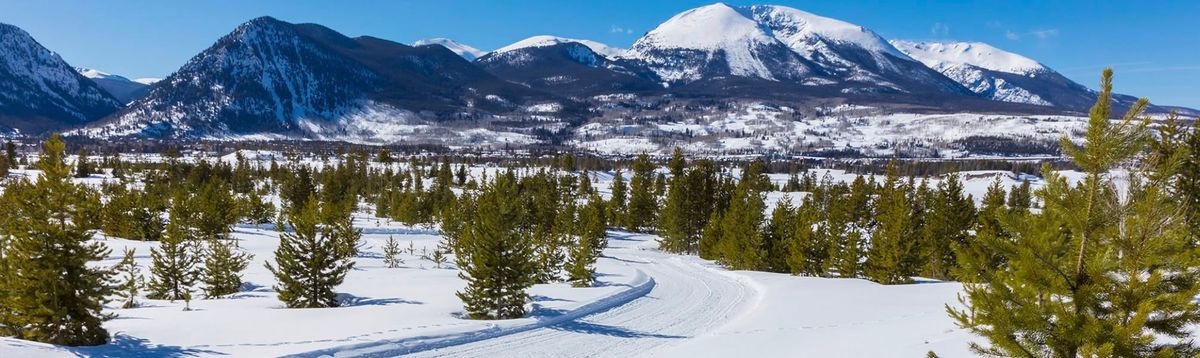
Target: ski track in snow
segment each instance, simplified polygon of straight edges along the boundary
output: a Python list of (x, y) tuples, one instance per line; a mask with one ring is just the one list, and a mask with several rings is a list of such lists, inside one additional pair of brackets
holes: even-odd
[(592, 305), (526, 326), (509, 329), (490, 329), (444, 337), (420, 337), (339, 347), (294, 355), (298, 357), (391, 357), (403, 355), (407, 357), (565, 357), (622, 357), (651, 355), (692, 338), (703, 335), (751, 310), (759, 294), (748, 280), (713, 267), (697, 258), (673, 255), (650, 249), (655, 246), (653, 236), (620, 233), (616, 236), (610, 235), (610, 246), (604, 259), (621, 261), (649, 276), (645, 283)]

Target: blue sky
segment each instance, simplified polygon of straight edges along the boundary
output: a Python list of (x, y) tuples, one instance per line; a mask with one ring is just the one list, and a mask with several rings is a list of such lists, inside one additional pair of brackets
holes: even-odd
[[(239, 24), (256, 16), (269, 15), (286, 21), (319, 23), (351, 36), (368, 35), (407, 43), (426, 37), (448, 37), (487, 51), (532, 35), (547, 34), (591, 39), (626, 48), (638, 37), (675, 14), (713, 1), (632, 1), (495, 0), (383, 1), (243, 1), (221, 0), (191, 1), (44, 1), (0, 0), (0, 21), (21, 27), (72, 64), (131, 77), (164, 77)], [(1200, 1), (868, 1), (775, 1), (761, 3), (784, 5), (866, 26), (887, 38), (925, 40), (959, 40), (980, 41), (1033, 58), (1092, 88), (1102, 67), (1116, 68), (1116, 91), (1150, 98), (1155, 103), (1200, 107), (1200, 28), (1196, 24)], [(757, 3), (749, 1), (728, 1), (739, 6)]]

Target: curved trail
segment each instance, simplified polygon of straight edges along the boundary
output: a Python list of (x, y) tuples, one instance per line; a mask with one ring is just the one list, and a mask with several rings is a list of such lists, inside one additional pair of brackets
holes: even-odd
[(333, 355), (353, 357), (360, 356), (383, 357), (408, 353), (407, 357), (565, 357), (623, 357), (649, 355), (710, 331), (751, 308), (757, 293), (752, 287), (735, 276), (709, 267), (697, 258), (666, 254), (645, 248), (656, 246), (652, 236), (623, 235), (610, 238), (610, 246), (604, 259), (621, 261), (645, 273), (654, 283), (648, 293), (623, 304), (582, 317), (551, 325), (461, 344), (395, 352), (368, 352), (340, 351)]

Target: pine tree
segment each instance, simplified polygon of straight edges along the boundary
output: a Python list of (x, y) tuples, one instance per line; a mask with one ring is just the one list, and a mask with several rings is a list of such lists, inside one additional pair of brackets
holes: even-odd
[(468, 316), (474, 319), (510, 319), (524, 316), (528, 296), (525, 290), (535, 282), (538, 269), (535, 259), (532, 239), (528, 233), (517, 230), (517, 219), (521, 216), (519, 202), (512, 200), (518, 193), (515, 180), (510, 173), (498, 176), (493, 183), (484, 183), (480, 193), (475, 199), (474, 214), (467, 222), (457, 243), (456, 263), (460, 270), (459, 276), (467, 282), (466, 288), (456, 293), (463, 302)]
[(629, 183), (630, 194), (625, 223), (627, 230), (634, 232), (642, 232), (652, 227), (657, 220), (658, 205), (654, 191), (654, 166), (646, 153), (641, 153), (633, 162), (631, 167), (633, 174)]
[(736, 188), (729, 207), (723, 215), (720, 225), (720, 237), (715, 246), (719, 262), (728, 267), (735, 270), (754, 270), (761, 269), (765, 261), (765, 254), (762, 249), (763, 245), (763, 235), (762, 231), (764, 206), (762, 194), (757, 191), (753, 182), (742, 181)]
[(952, 279), (952, 272), (956, 270), (957, 263), (954, 248), (966, 245), (969, 230), (974, 222), (975, 207), (971, 200), (963, 195), (963, 189), (957, 174), (951, 173), (939, 184), (936, 191), (931, 194), (931, 202), (927, 209), (929, 213), (926, 219), (922, 235), (925, 241), (923, 249), (926, 263), (922, 273), (927, 277), (943, 280)]
[(398, 242), (390, 235), (383, 248), (384, 259), (384, 264), (389, 268), (398, 268), (403, 263), (403, 259), (398, 257), (401, 251)]
[(819, 223), (820, 215), (818, 206), (810, 197), (803, 201), (789, 222), (792, 226), (787, 239), (787, 263), (790, 273), (809, 276), (826, 276), (827, 272), (829, 257), (832, 250), (828, 238), (824, 233), (823, 226), (828, 224)]
[(206, 298), (216, 298), (235, 294), (241, 290), (242, 282), (241, 273), (248, 267), (253, 255), (239, 251), (231, 240), (208, 239), (206, 255), (204, 255), (204, 267), (201, 273), (201, 280), (204, 284), (203, 290)]
[(141, 268), (134, 259), (135, 255), (135, 250), (131, 248), (127, 248), (124, 252), (123, 259), (111, 269), (116, 275), (117, 280), (113, 288), (122, 303), (121, 307), (126, 309), (133, 308), (138, 306), (137, 300), (142, 284)]
[(169, 220), (165, 234), (159, 243), (159, 248), (151, 248), (151, 256), (152, 260), (150, 268), (151, 278), (147, 286), (149, 292), (148, 297), (152, 299), (164, 299), (172, 301), (183, 299), (185, 295), (189, 295), (200, 273), (197, 266), (202, 259), (197, 254), (200, 250), (196, 247), (198, 239), (187, 224), (188, 211), (186, 207), (186, 194), (177, 194), (173, 200), (169, 215)]
[(1176, 193), (1181, 197), (1185, 219), (1188, 223), (1191, 237), (1198, 242), (1194, 244), (1200, 247), (1200, 119), (1193, 121), (1193, 127), (1182, 144), (1184, 154), (1178, 167), (1178, 176), (1175, 181)]
[(614, 173), (614, 177), (610, 187), (611, 193), (609, 204), (609, 217), (613, 218), (612, 225), (626, 227), (627, 222), (626, 219), (627, 205), (626, 201), (628, 188), (625, 183), (622, 172), (619, 169)]
[(108, 316), (101, 313), (102, 306), (112, 289), (108, 286), (111, 273), (107, 268), (97, 267), (88, 264), (105, 258), (110, 250), (100, 242), (91, 241), (93, 232), (81, 223), (91, 207), (99, 206), (97, 196), (86, 187), (70, 182), (70, 169), (64, 162), (65, 145), (56, 133), (45, 141), (37, 166), (44, 174), (34, 184), (23, 180), (8, 185), (0, 202), (4, 204), (3, 226), (0, 226), (0, 298), (0, 334), (22, 339), (62, 345), (96, 345), (106, 343), (108, 334), (101, 324)]
[(90, 176), (94, 171), (93, 167), (88, 158), (88, 152), (84, 149), (80, 149), (77, 155), (75, 178), (85, 178)]
[(790, 255), (789, 244), (797, 227), (795, 220), (796, 214), (790, 203), (791, 198), (785, 197), (778, 201), (772, 212), (765, 231), (762, 250), (765, 256), (763, 269), (770, 272), (790, 272), (790, 267), (788, 260)]
[(305, 201), (305, 208), (289, 210), (288, 222), (295, 230), (281, 234), (280, 245), (275, 252), (275, 264), (266, 263), (266, 268), (274, 275), (278, 282), (273, 288), (278, 294), (278, 298), (289, 308), (309, 308), (336, 307), (339, 303), (334, 289), (341, 284), (354, 263), (350, 258), (345, 256), (339, 233), (319, 225), (321, 209), (319, 200), (314, 196)]
[(0, 157), (0, 180), (2, 180), (9, 175), (10, 169), (13, 165), (13, 163), (9, 161), (7, 157)]
[(872, 233), (864, 273), (869, 279), (884, 284), (908, 283), (916, 272), (915, 264), (917, 259), (916, 230), (913, 220), (910, 200), (905, 186), (900, 183), (895, 160), (888, 165), (886, 179), (880, 190), (875, 216), (878, 221), (878, 226)]
[[(1178, 197), (1167, 194), (1167, 179), (1178, 173), (1132, 172), (1127, 197), (1121, 198), (1108, 172), (1115, 167), (1135, 161), (1146, 148), (1150, 120), (1138, 117), (1149, 102), (1141, 98), (1120, 121), (1111, 121), (1111, 69), (1105, 71), (1096, 105), (1092, 108), (1082, 147), (1063, 138), (1063, 150), (1085, 174), (1082, 182), (1072, 187), (1063, 176), (1042, 166), (1046, 185), (1035, 193), (1044, 206), (1040, 213), (1019, 213), (1015, 220), (1003, 220), (1004, 227), (1010, 230), (1011, 240), (996, 241), (992, 251), (1002, 254), (1007, 266), (983, 276), (983, 282), (964, 285), (963, 309), (946, 308), (960, 326), (986, 339), (988, 344), (973, 343), (972, 349), (981, 354), (1004, 356), (1095, 357), (1159, 357), (1194, 356), (1200, 353), (1187, 327), (1200, 323), (1200, 309), (1194, 299), (1200, 292), (1200, 257), (1184, 227)], [(965, 265), (979, 264), (968, 260)]]
[(574, 287), (590, 287), (594, 282), (594, 265), (607, 245), (606, 234), (606, 223), (604, 202), (597, 196), (591, 198), (587, 204), (583, 207), (580, 213), (578, 242), (570, 248), (569, 260), (567, 264), (568, 280)]

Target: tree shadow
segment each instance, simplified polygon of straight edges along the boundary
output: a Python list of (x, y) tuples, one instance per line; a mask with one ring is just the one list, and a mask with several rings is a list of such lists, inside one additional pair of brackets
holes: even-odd
[(550, 326), (549, 329), (586, 334), (592, 334), (626, 338), (650, 338), (673, 339), (678, 339), (689, 338), (685, 336), (660, 334), (643, 332), (632, 330), (625, 328), (592, 323), (578, 320), (574, 320), (557, 325)]
[(648, 264), (651, 262), (633, 260), (620, 258), (613, 256), (602, 256), (600, 257), (605, 258), (621, 262), (635, 264)]
[(402, 304), (424, 304), (424, 302), (407, 300), (396, 298), (377, 298), (361, 297), (346, 293), (337, 293), (338, 301), (341, 307), (366, 306), (371, 305), (377, 305), (381, 306), (385, 305)]
[(112, 358), (131, 357), (140, 358), (163, 357), (184, 357), (220, 355), (227, 355), (220, 352), (166, 345), (152, 344), (148, 340), (118, 333), (113, 335), (109, 343), (104, 345), (88, 347), (71, 347), (67, 349), (77, 356), (92, 358)]

